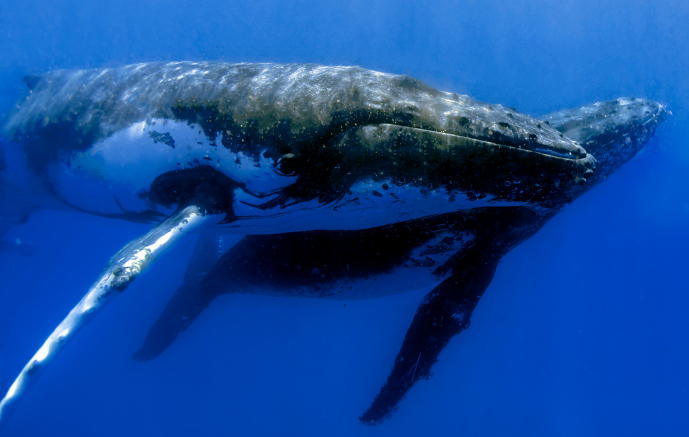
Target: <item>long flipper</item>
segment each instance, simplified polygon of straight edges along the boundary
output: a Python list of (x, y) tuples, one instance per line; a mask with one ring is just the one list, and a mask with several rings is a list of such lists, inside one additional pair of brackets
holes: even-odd
[(491, 251), (474, 246), (461, 261), (461, 268), (458, 266), (453, 274), (432, 290), (419, 305), (403, 342), (402, 347), (395, 360), (393, 368), (386, 382), (367, 411), (360, 417), (361, 423), (373, 425), (382, 421), (393, 412), (397, 404), (416, 381), (430, 377), (431, 366), (435, 363), (440, 352), (453, 337), (469, 326), (471, 314), (492, 280), (500, 257), (491, 257)]
[(199, 207), (191, 205), (184, 208), (143, 236), (131, 242), (114, 256), (85, 296), (53, 332), (21, 372), (0, 403), (0, 429), (7, 420), (31, 385), (37, 380), (43, 370), (69, 340), (104, 307), (115, 297), (127, 288), (131, 282), (164, 252), (183, 237), (203, 223), (208, 221), (211, 216), (205, 213)]

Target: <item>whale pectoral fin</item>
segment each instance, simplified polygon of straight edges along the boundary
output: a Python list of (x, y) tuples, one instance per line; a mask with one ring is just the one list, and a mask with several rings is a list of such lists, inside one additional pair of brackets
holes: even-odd
[(461, 260), (462, 269), (458, 270), (427, 294), (419, 306), (404, 339), (401, 349), (395, 360), (393, 368), (386, 382), (367, 411), (360, 418), (361, 423), (372, 425), (381, 422), (395, 410), (397, 404), (417, 380), (430, 378), (432, 365), (436, 362), (440, 352), (453, 337), (469, 326), (471, 314), (494, 276), (498, 259), (485, 254), (478, 250), (474, 250)]
[(103, 308), (115, 297), (125, 290), (141, 273), (169, 248), (190, 232), (208, 220), (211, 216), (201, 208), (193, 205), (182, 208), (172, 216), (155, 227), (145, 235), (129, 243), (112, 258), (88, 292), (51, 334), (38, 351), (23, 369), (0, 403), (0, 429), (30, 386), (34, 383), (45, 368), (67, 342)]
[(133, 354), (132, 359), (139, 361), (148, 361), (157, 357), (171, 345), (193, 322), (200, 314), (222, 291), (217, 286), (204, 280), (217, 264), (221, 257), (237, 239), (229, 237), (210, 234), (202, 234), (197, 241), (191, 259), (184, 276), (184, 284), (178, 288), (156, 321), (149, 330), (143, 344), (139, 350)]

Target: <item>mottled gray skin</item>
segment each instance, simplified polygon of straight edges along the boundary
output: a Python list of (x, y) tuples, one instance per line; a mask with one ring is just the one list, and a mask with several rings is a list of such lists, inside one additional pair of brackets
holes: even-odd
[(220, 113), (231, 115), (236, 124), (244, 125), (251, 120), (257, 121), (256, 129), (261, 132), (277, 129), (281, 120), (290, 120), (290, 134), (298, 139), (307, 131), (320, 129), (327, 125), (332, 130), (342, 130), (353, 127), (349, 120), (337, 119), (336, 114), (362, 112), (373, 118), (386, 118), (390, 123), (395, 115), (404, 116), (406, 126), (464, 136), (486, 141), (512, 145), (530, 150), (541, 148), (581, 158), (586, 156), (585, 151), (570, 140), (532, 118), (501, 106), (482, 103), (468, 97), (436, 90), (413, 78), (376, 72), (357, 67), (327, 67), (315, 64), (228, 64), (216, 62), (176, 62), (140, 64), (111, 69), (80, 70), (59, 70), (25, 80), (32, 88), (32, 93), (8, 122), (7, 128), (14, 137), (41, 130), (42, 124), (67, 122), (96, 139), (105, 137), (137, 121), (153, 118), (177, 119), (173, 106), (178, 102), (214, 105)]

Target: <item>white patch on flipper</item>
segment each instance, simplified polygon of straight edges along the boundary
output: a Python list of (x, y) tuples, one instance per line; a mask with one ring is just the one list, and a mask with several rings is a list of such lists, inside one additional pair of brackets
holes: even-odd
[(35, 383), (42, 372), (69, 340), (105, 306), (113, 299), (128, 287), (130, 283), (167, 250), (193, 230), (208, 222), (211, 216), (203, 213), (198, 206), (187, 206), (152, 229), (146, 234), (132, 241), (111, 258), (99, 277), (79, 303), (74, 307), (43, 344), (38, 351), (24, 367), (9, 389), (5, 397), (0, 400), (0, 429), (16, 408), (29, 387)]

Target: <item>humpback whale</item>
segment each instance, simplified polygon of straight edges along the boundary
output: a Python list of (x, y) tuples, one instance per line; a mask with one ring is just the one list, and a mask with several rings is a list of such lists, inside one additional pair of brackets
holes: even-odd
[[(311, 64), (240, 64), (179, 62), (140, 64), (120, 68), (55, 72), (24, 78), (30, 92), (2, 129), (8, 139), (0, 167), (3, 209), (3, 230), (40, 208), (59, 208), (154, 224), (151, 230), (115, 254), (87, 293), (29, 361), (0, 403), (0, 425), (6, 421), (22, 396), (71, 337), (172, 245), (192, 232), (202, 232), (183, 285), (174, 296), (133, 357), (144, 362), (160, 354), (218, 295), (234, 291), (347, 299), (368, 298), (436, 284), (419, 306), (387, 382), (360, 421), (372, 425), (384, 419), (417, 380), (427, 378), (441, 348), (468, 325), (471, 313), (492, 278), (500, 258), (539, 229), (560, 210), (627, 161), (646, 144), (665, 117), (664, 106), (642, 99), (619, 99), (535, 119), (512, 109), (433, 89), (415, 79), (352, 67), (327, 67)], [(218, 233), (249, 235), (223, 254), (216, 249)], [(404, 287), (390, 285), (404, 277)]]

